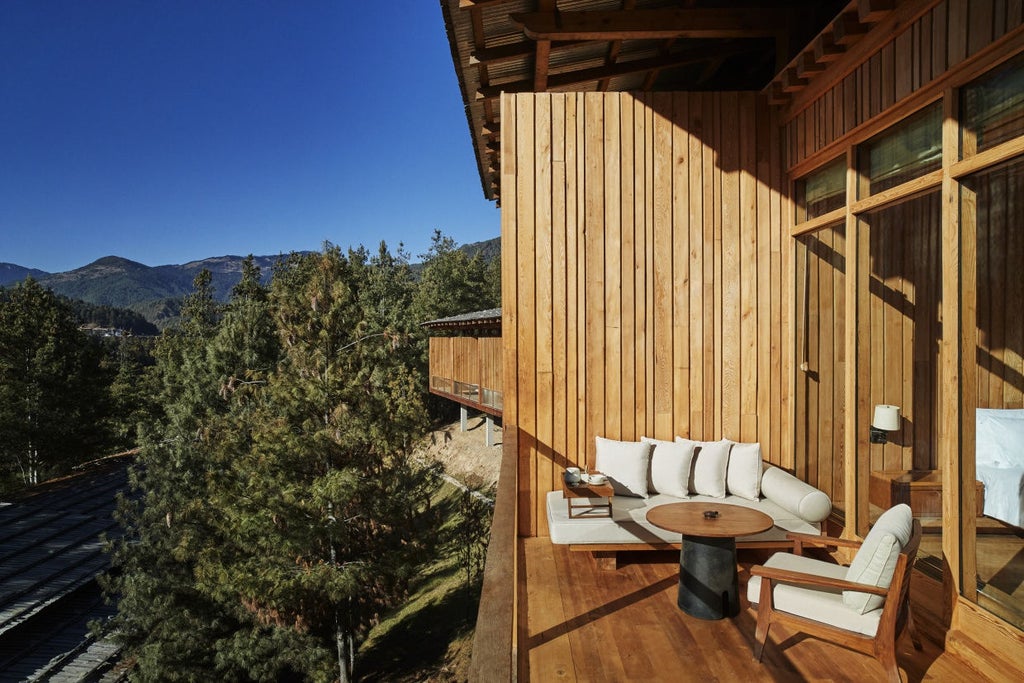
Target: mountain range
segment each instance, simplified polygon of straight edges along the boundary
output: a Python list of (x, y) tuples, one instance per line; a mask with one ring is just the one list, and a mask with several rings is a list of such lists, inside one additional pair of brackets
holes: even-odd
[[(93, 304), (128, 309), (138, 313), (161, 328), (178, 316), (182, 299), (191, 292), (194, 279), (202, 269), (210, 270), (215, 296), (225, 302), (240, 279), (244, 257), (231, 255), (208, 258), (179, 265), (150, 266), (117, 256), (107, 256), (85, 266), (65, 272), (51, 273), (14, 264), (0, 263), (0, 287), (9, 286), (30, 276), (56, 293)], [(478, 252), (486, 260), (495, 259), (500, 252), (500, 237), (458, 247), (472, 256)], [(274, 265), (286, 256), (254, 256), (255, 264), (260, 268), (265, 280), (269, 280)]]

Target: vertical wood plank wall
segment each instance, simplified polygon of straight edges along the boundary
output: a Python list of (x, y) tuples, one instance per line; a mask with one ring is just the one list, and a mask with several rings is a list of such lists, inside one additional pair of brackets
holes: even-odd
[(593, 465), (595, 436), (635, 441), (642, 436), (759, 441), (767, 460), (792, 467), (786, 431), (790, 422), (792, 347), (787, 315), (792, 299), (792, 240), (787, 237), (791, 205), (780, 190), (782, 161), (777, 124), (763, 99), (751, 93), (633, 95), (624, 93), (529, 93), (502, 97), (503, 337), (505, 341), (505, 431), (516, 431), (519, 462), (519, 528), (522, 535), (547, 535), (543, 496), (558, 486), (565, 465)]
[(797, 476), (826, 492), (835, 504), (841, 507), (845, 505), (843, 456), (845, 432), (845, 323), (847, 256), (845, 228), (839, 226), (799, 237), (801, 246), (797, 260), (796, 372), (794, 440), (794, 465)]
[(883, 113), (919, 89), (926, 86), (968, 58), (1024, 23), (1023, 0), (944, 0), (896, 33), (872, 55), (786, 122), (786, 131), (788, 168), (792, 168), (856, 128)]
[(431, 389), (453, 393), (453, 382), (479, 385), (481, 390), (485, 389), (503, 392), (502, 337), (429, 337), (429, 370)]

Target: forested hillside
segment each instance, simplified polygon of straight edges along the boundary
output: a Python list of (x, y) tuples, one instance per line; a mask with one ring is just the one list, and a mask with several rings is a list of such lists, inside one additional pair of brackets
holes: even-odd
[[(177, 323), (183, 298), (190, 292), (196, 275), (205, 270), (210, 273), (213, 296), (219, 302), (226, 302), (234, 288), (241, 279), (244, 257), (232, 256), (213, 257), (178, 265), (149, 266), (116, 256), (108, 256), (80, 268), (60, 273), (49, 273), (12, 264), (0, 264), (0, 286), (13, 284), (31, 276), (44, 286), (63, 296), (98, 306), (124, 309), (133, 311), (160, 330)], [(449, 239), (449, 247), (462, 253), (470, 259), (476, 257), (497, 270), (500, 262), (500, 237), (456, 247)], [(275, 265), (286, 256), (253, 256), (253, 263), (259, 268), (261, 282), (268, 283)], [(429, 254), (422, 254), (423, 262), (409, 263), (414, 279), (420, 278)]]
[[(92, 339), (82, 333), (70, 304), (30, 279), (2, 292), (0, 304), (0, 486), (24, 488), (67, 471), (80, 462), (135, 445), (139, 449), (132, 475), (134, 495), (126, 496), (120, 516), (127, 533), (113, 548), (113, 570), (104, 584), (119, 613), (111, 626), (140, 680), (164, 680), (171, 670), (180, 679), (271, 680), (354, 680), (359, 664), (359, 645), (377, 619), (402, 600), (420, 567), (435, 561), (446, 542), (435, 502), (441, 483), (437, 470), (411, 458), (411, 447), (432, 422), (427, 399), (427, 341), (421, 321), (497, 304), (497, 270), (479, 255), (471, 257), (437, 232), (418, 278), (403, 253), (327, 247), (321, 252), (288, 256), (268, 283), (254, 258), (245, 260), (227, 303), (218, 301), (210, 270), (199, 270), (182, 305), (180, 323), (154, 339)], [(105, 268), (133, 270), (133, 264), (108, 260)]]

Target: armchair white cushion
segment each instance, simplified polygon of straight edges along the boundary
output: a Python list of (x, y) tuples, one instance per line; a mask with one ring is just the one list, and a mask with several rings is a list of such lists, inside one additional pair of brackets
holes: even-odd
[[(877, 631), (882, 610), (878, 609), (862, 613), (846, 605), (841, 591), (817, 587), (810, 587), (777, 582), (774, 587), (773, 596), (775, 609), (873, 637)], [(842, 580), (848, 579), (848, 567), (789, 553), (774, 553), (764, 565), (768, 568), (778, 569)], [(752, 605), (760, 602), (761, 577), (752, 575), (747, 586), (747, 598)]]
[[(911, 508), (905, 504), (898, 504), (882, 514), (871, 529), (851, 562), (846, 578), (850, 581), (883, 588), (887, 588), (891, 583), (900, 551), (909, 541), (912, 531), (913, 519)], [(884, 601), (883, 597), (855, 591), (844, 591), (843, 600), (846, 605), (862, 614), (881, 607)]]

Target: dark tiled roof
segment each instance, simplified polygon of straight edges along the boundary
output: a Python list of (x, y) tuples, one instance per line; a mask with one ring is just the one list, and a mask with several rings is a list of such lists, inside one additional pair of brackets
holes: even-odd
[(502, 309), (497, 308), (483, 310), (455, 315), (422, 323), (423, 327), (434, 329), (442, 329), (476, 327), (487, 327), (500, 326)]
[(94, 462), (73, 475), (43, 484), (12, 501), (0, 503), (0, 670), (19, 679), (82, 668), (94, 671), (108, 663), (114, 648), (108, 641), (94, 641), (88, 633), (87, 621), (111, 615), (113, 608), (105, 604), (94, 579), (109, 566), (109, 556), (104, 552), (101, 535), (111, 539), (122, 535), (114, 516), (117, 492), (127, 489), (127, 470), (131, 457), (113, 457)]

